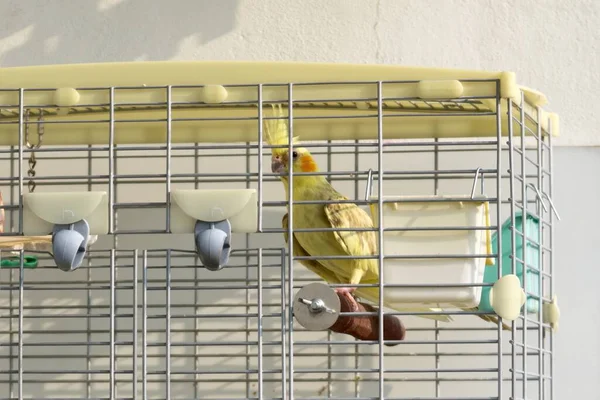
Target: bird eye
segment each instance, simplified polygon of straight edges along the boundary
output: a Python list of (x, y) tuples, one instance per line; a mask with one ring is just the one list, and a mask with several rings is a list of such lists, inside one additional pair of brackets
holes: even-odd
[(295, 159), (296, 159), (298, 155), (297, 151), (293, 151), (292, 153), (292, 157)]

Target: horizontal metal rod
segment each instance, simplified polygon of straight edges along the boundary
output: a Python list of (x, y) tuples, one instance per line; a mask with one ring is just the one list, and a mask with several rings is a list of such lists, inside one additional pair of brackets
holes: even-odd
[[(385, 343), (393, 344), (410, 345), (421, 344), (419, 345), (434, 344), (462, 344), (466, 345), (487, 344), (496, 344), (497, 340), (489, 339), (491, 340), (436, 340), (420, 341), (416, 340), (406, 341), (386, 340)], [(171, 342), (171, 347), (211, 346), (256, 346), (259, 342), (252, 340), (246, 341), (201, 341)], [(71, 346), (75, 347), (86, 346), (106, 346), (110, 345), (110, 341), (100, 341), (78, 342), (74, 341), (66, 342), (34, 342), (28, 341), (22, 343), (23, 347), (63, 346), (67, 347)], [(350, 346), (360, 345), (365, 346), (379, 343), (376, 341), (366, 341), (354, 342), (330, 340), (324, 340), (320, 341), (294, 341), (294, 347), (309, 346), (337, 345)], [(164, 347), (165, 341), (147, 342), (147, 347)], [(282, 341), (263, 341), (263, 346), (280, 346)], [(119, 346), (124, 345), (131, 345), (132, 341), (116, 341), (115, 345)], [(12, 343), (0, 342), (2, 346), (12, 345)]]
[[(390, 377), (386, 377), (386, 382), (487, 382), (496, 382), (497, 378), (493, 377), (487, 378), (478, 378), (474, 377), (462, 378), (418, 378), (402, 377), (398, 378)], [(214, 377), (202, 379), (198, 378), (180, 378), (171, 379), (171, 384), (186, 383), (238, 383), (255, 382), (256, 378), (246, 378), (238, 377), (230, 379), (221, 379)], [(326, 378), (294, 378), (294, 382), (305, 383), (314, 383), (319, 382), (323, 383), (330, 382), (354, 383), (356, 379), (331, 378), (330, 380)], [(63, 378), (59, 380), (55, 379), (48, 380), (40, 379), (24, 379), (23, 382), (28, 384), (35, 383), (70, 383), (79, 384), (83, 381), (80, 379), (67, 379)], [(108, 379), (94, 378), (85, 381), (91, 384), (109, 383)], [(377, 382), (379, 378), (370, 378), (361, 376), (360, 382)], [(263, 382), (274, 383), (281, 383), (280, 378), (266, 378)], [(131, 379), (122, 378), (118, 378), (115, 383), (131, 383)], [(164, 383), (164, 380), (156, 379), (148, 379), (148, 383)], [(11, 382), (16, 384), (16, 380), (0, 379), (0, 383), (7, 384)], [(513, 381), (511, 378), (503, 378), (502, 381), (507, 382)], [(523, 378), (517, 378), (516, 382), (522, 382)], [(526, 381), (535, 381), (539, 379), (533, 378)], [(162, 374), (149, 374), (149, 377)], [(278, 370), (278, 374), (282, 373)], [(203, 396), (202, 400), (206, 400)]]
[[(442, 352), (438, 353), (434, 352), (409, 352), (391, 353), (385, 353), (385, 358), (401, 358), (410, 357), (414, 358), (425, 357), (496, 357), (499, 355), (494, 352)], [(23, 355), (23, 359), (39, 360), (56, 359), (74, 359), (78, 360), (95, 359), (105, 359), (110, 356), (106, 354), (61, 354)], [(246, 358), (250, 356), (254, 357), (258, 356), (255, 352), (251, 353), (236, 354), (215, 352), (215, 353), (204, 354), (200, 353), (196, 354), (190, 353), (172, 354), (172, 359), (205, 358), (226, 358), (231, 359)], [(377, 357), (379, 353), (346, 351), (342, 354), (329, 354), (322, 352), (297, 353), (293, 357), (298, 358), (330, 357), (334, 358), (355, 357)], [(120, 347), (114, 358), (127, 360), (134, 356), (130, 353), (124, 353)], [(281, 359), (281, 353), (277, 352), (270, 353), (265, 351), (262, 357)], [(147, 354), (147, 358), (163, 358), (165, 353), (157, 353), (155, 354)], [(529, 357), (539, 357), (539, 352), (530, 352), (525, 355)], [(505, 352), (501, 355), (507, 358), (511, 356), (513, 352)], [(18, 359), (17, 355), (8, 356), (4, 359)], [(523, 356), (523, 353), (517, 353), (518, 356)]]
[[(426, 151), (430, 152), (430, 147), (439, 148), (440, 152), (448, 151), (453, 152), (465, 151), (464, 146), (481, 146), (482, 148), (473, 151), (496, 151), (495, 147), (486, 149), (486, 145), (496, 147), (499, 143), (495, 140), (463, 140), (441, 139), (437, 141), (420, 140), (407, 142), (385, 142), (384, 154), (402, 153), (415, 150), (386, 150), (403, 147), (427, 147)], [(256, 150), (256, 152), (251, 152), (249, 156), (257, 156), (259, 147), (268, 150), (283, 147), (279, 145), (258, 144), (240, 144), (224, 143), (216, 145), (204, 144), (187, 144), (171, 143), (172, 151), (207, 150)], [(72, 146), (45, 146), (38, 149), (29, 149), (23, 145), (22, 152), (27, 153), (35, 152), (35, 153), (92, 152), (91, 156), (81, 157), (84, 159), (100, 157), (108, 159), (108, 155), (96, 156), (94, 152), (107, 152), (112, 149), (107, 145), (74, 145)], [(357, 149), (362, 147), (369, 148), (379, 147), (376, 141), (360, 141), (358, 142), (340, 142), (304, 143), (303, 148), (353, 148)], [(120, 144), (114, 146), (115, 158), (129, 158), (129, 155), (119, 155), (123, 152), (140, 151), (163, 151), (167, 149), (167, 144), (156, 144), (138, 145)], [(19, 146), (0, 150), (0, 154), (17, 154)], [(233, 153), (232, 156), (241, 157), (247, 157), (245, 153)], [(378, 150), (366, 150), (367, 153), (378, 154)], [(337, 151), (333, 154), (354, 154), (354, 152), (346, 153)], [(456, 149), (444, 149), (451, 146), (460, 146)], [(532, 146), (526, 149), (532, 151), (538, 149)], [(313, 154), (328, 154), (328, 152), (313, 152)], [(218, 153), (217, 156), (224, 156), (228, 153)], [(507, 151), (508, 147), (501, 146), (503, 151)], [(365, 154), (363, 149), (360, 154)], [(193, 157), (191, 154), (186, 157)]]

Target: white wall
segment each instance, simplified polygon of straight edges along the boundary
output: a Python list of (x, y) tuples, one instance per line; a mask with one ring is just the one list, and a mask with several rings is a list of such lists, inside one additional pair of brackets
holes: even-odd
[(62, 63), (173, 59), (184, 60), (218, 59), (321, 61), (364, 63), (380, 63), (515, 71), (520, 84), (540, 90), (549, 98), (548, 110), (556, 112), (561, 116), (562, 136), (555, 144), (576, 145), (600, 145), (598, 114), (593, 105), (600, 90), (600, 48), (600, 3), (596, 0), (547, 0), (534, 2), (526, 0), (454, 0), (432, 1), (400, 0), (285, 0), (180, 0), (173, 2), (154, 0), (59, 0), (47, 1), (25, 0), (5, 0), (0, 2), (0, 66), (13, 66)]
[(600, 241), (600, 234), (597, 228), (600, 217), (600, 211), (596, 205), (600, 194), (600, 180), (586, 177), (586, 171), (600, 171), (600, 148), (560, 148), (555, 151), (555, 202), (561, 213), (562, 221), (558, 223), (555, 240), (555, 282), (562, 314), (560, 331), (556, 334), (556, 377), (557, 399), (568, 398), (570, 390), (576, 390), (580, 398), (596, 398), (600, 390), (600, 347), (598, 331), (600, 327), (600, 301), (596, 295), (595, 285), (600, 279), (600, 263), (594, 253)]
[[(516, 72), (519, 83), (539, 90), (549, 97), (548, 110), (557, 112), (561, 119), (561, 137), (554, 141), (555, 145), (600, 146), (599, 118), (595, 101), (600, 88), (600, 48), (600, 2), (596, 0), (496, 1), (473, 0), (415, 1), (395, 0), (363, 1), (354, 0), (302, 1), (253, 0), (183, 1), (172, 2), (152, 0), (91, 0), (67, 1), (2, 0), (0, 4), (0, 67), (63, 63), (145, 60), (229, 60), (281, 60), (374, 63), (509, 70)], [(587, 177), (600, 168), (600, 152), (578, 149), (557, 149), (555, 160), (557, 202), (563, 221), (557, 224), (556, 257), (559, 296), (563, 314), (561, 328), (556, 337), (556, 399), (566, 398), (568, 389), (576, 388), (583, 397), (600, 392), (597, 337), (599, 304), (591, 285), (598, 280), (598, 262), (591, 252), (598, 241), (593, 225), (599, 222), (593, 208), (598, 195), (598, 180)], [(569, 200), (566, 196), (577, 196), (581, 201)]]

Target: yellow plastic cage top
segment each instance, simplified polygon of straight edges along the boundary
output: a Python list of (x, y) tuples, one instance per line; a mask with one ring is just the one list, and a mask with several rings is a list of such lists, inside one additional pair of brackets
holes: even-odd
[[(368, 140), (377, 138), (377, 111), (380, 98), (384, 114), (383, 135), (385, 139), (463, 138), (496, 136), (499, 127), (503, 136), (508, 134), (507, 101), (512, 101), (526, 112), (527, 135), (538, 133), (537, 122), (543, 135), (558, 136), (558, 116), (541, 109), (548, 102), (543, 94), (516, 84), (515, 73), (397, 66), (278, 62), (240, 62), (169, 61), (84, 64), (0, 68), (0, 145), (18, 145), (21, 108), (28, 110), (32, 123), (42, 110), (45, 123), (44, 145), (109, 144), (109, 124), (114, 121), (114, 144), (164, 143), (168, 138), (164, 122), (170, 122), (171, 143), (216, 142), (253, 142), (258, 139), (259, 107), (277, 103), (288, 104), (291, 95), (294, 106), (294, 134), (304, 140)], [(513, 130), (521, 129), (518, 121), (513, 121)], [(495, 114), (500, 105), (500, 118)]]

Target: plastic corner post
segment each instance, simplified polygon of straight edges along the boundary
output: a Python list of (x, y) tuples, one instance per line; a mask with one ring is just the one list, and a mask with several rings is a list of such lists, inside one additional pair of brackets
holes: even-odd
[(67, 225), (58, 224), (54, 226), (52, 234), (52, 246), (54, 259), (58, 268), (66, 272), (75, 270), (80, 267), (86, 254), (86, 250), (90, 229), (88, 222), (84, 218), (72, 224), (65, 224)]
[(196, 251), (205, 267), (212, 271), (217, 271), (223, 268), (228, 263), (231, 250), (231, 223), (227, 219), (214, 222), (197, 221), (194, 229), (195, 245)]

